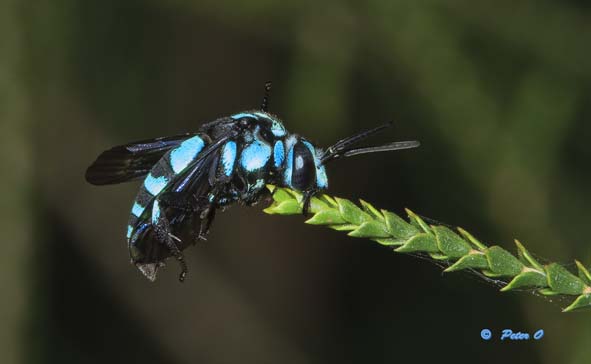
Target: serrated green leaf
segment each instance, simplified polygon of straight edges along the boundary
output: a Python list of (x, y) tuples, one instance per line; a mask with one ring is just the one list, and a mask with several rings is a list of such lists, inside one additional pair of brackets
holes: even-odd
[(346, 224), (329, 226), (332, 229), (338, 231), (351, 231), (357, 229), (358, 225), (348, 224), (344, 223)]
[(480, 269), (488, 267), (488, 261), (485, 255), (480, 253), (471, 253), (466, 255), (461, 258), (451, 266), (444, 270), (444, 272), (452, 272), (470, 268), (478, 268)]
[(377, 221), (367, 221), (362, 224), (355, 230), (350, 232), (348, 235), (352, 237), (367, 238), (386, 238), (390, 236), (386, 229), (386, 227), (384, 223)]
[(387, 228), (389, 233), (394, 237), (400, 239), (406, 240), (419, 233), (418, 229), (405, 221), (397, 215), (391, 212), (385, 210), (381, 210), (382, 214), (384, 215)]
[(384, 239), (373, 239), (377, 242), (382, 245), (387, 246), (399, 246), (404, 244), (406, 242), (403, 240), (391, 238), (386, 238)]
[(295, 200), (291, 199), (292, 200), (286, 200), (280, 203), (272, 205), (263, 211), (269, 214), (288, 215), (301, 214), (302, 210), (299, 203)]
[(328, 210), (332, 208), (325, 202), (315, 197), (313, 197), (310, 201), (310, 209), (309, 207), (310, 212), (315, 213)]
[(515, 276), (521, 272), (524, 266), (517, 258), (504, 249), (498, 246), (492, 246), (485, 251), (489, 264), (490, 271), (498, 276)]
[(552, 290), (561, 294), (574, 295), (579, 295), (584, 293), (585, 285), (582, 280), (571, 273), (565, 268), (556, 263), (546, 266), (546, 271), (548, 284)]
[(545, 288), (538, 290), (538, 294), (539, 293), (545, 296), (556, 296), (561, 294), (557, 292), (556, 292), (549, 288)]
[(358, 226), (367, 221), (371, 221), (372, 220), (371, 216), (362, 210), (352, 202), (344, 199), (336, 198), (336, 200), (339, 206), (339, 210), (343, 219), (350, 223)]
[(471, 243), (478, 249), (482, 251), (486, 249), (488, 247), (487, 246), (483, 244), (472, 235), (468, 232), (462, 228), (458, 227), (457, 229), (464, 238)]
[(338, 204), (334, 198), (328, 195), (324, 194), (323, 194), (319, 197), (323, 200), (329, 205), (332, 207), (337, 207), (338, 205)]
[(272, 197), (275, 202), (280, 203), (287, 200), (291, 200), (295, 198), (294, 197), (288, 190), (281, 188), (276, 187), (272, 185), (267, 185), (268, 190), (272, 193)]
[(369, 203), (361, 199), (360, 198), (360, 203), (364, 210), (374, 218), (381, 220), (385, 219), (384, 218), (382, 214), (373, 206)]
[(452, 231), (448, 228), (443, 226), (433, 226), (431, 231), (434, 231), (438, 244), (439, 250), (444, 254), (452, 259), (461, 257), (468, 254), (471, 250), (471, 246), (459, 236)]
[(313, 225), (339, 225), (347, 223), (341, 216), (337, 210), (333, 209), (328, 209), (323, 211), (316, 213), (312, 218), (308, 219), (305, 223)]
[(276, 203), (272, 203), (272, 204), (262, 210), (267, 214), (272, 215), (276, 214), (275, 213), (274, 210), (276, 207)]
[(395, 250), (397, 252), (403, 253), (424, 252), (438, 252), (437, 242), (434, 236), (430, 234), (424, 233), (420, 233), (409, 239), (406, 243)]
[(583, 280), (586, 285), (591, 285), (591, 275), (587, 269), (580, 261), (576, 260), (575, 261), (576, 265), (577, 265), (579, 277)]
[(542, 265), (533, 258), (533, 257), (525, 247), (521, 244), (519, 240), (515, 239), (515, 243), (518, 249), (518, 255), (521, 259), (524, 264), (528, 264), (532, 267), (536, 269), (541, 271), (544, 269)]
[(586, 309), (591, 308), (591, 294), (584, 294), (579, 296), (578, 296), (573, 303), (564, 309), (563, 308), (563, 312), (571, 312), (575, 310)]
[(510, 283), (501, 289), (501, 291), (508, 291), (514, 289), (526, 287), (546, 287), (547, 283), (546, 276), (543, 274), (538, 273), (540, 272), (528, 271), (526, 270), (513, 278)]
[(410, 221), (412, 225), (426, 233), (431, 233), (431, 230), (428, 225), (420, 217), (410, 210), (409, 209), (405, 209), (408, 215)]
[(449, 257), (445, 255), (438, 252), (436, 253), (429, 253), (430, 257), (435, 260), (445, 261), (449, 260)]

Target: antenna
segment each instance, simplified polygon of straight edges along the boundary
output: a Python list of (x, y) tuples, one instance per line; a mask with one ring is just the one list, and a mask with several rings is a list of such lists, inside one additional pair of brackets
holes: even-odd
[(271, 81), (267, 81), (265, 84), (265, 90), (264, 95), (261, 106), (261, 110), (264, 112), (267, 112), (268, 110), (269, 101), (270, 95), (270, 91), (272, 86), (272, 82)]
[(370, 136), (375, 134), (391, 126), (392, 122), (359, 133), (350, 137), (340, 140), (326, 150), (320, 158), (320, 163), (325, 164), (330, 161), (344, 157), (348, 157), (356, 155), (379, 152), (384, 152), (397, 150), (415, 148), (421, 144), (417, 141), (392, 142), (384, 145), (358, 148), (353, 148), (351, 147)]

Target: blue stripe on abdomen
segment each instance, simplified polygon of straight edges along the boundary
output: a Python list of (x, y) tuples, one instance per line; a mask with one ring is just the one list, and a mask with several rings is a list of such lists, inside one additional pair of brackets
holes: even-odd
[(257, 170), (265, 166), (269, 160), (271, 156), (271, 147), (267, 144), (255, 138), (255, 141), (250, 144), (242, 151), (241, 156), (241, 164), (243, 168), (247, 171), (252, 171)]
[(274, 164), (276, 168), (280, 168), (283, 164), (285, 159), (285, 152), (283, 142), (280, 140), (275, 143), (274, 148)]
[(133, 206), (131, 211), (134, 216), (139, 217), (140, 217), (145, 209), (145, 207), (140, 205), (138, 202), (135, 202)]
[(154, 196), (158, 195), (166, 186), (168, 184), (168, 180), (166, 177), (162, 176), (158, 177), (154, 177), (150, 174), (149, 174), (144, 181), (144, 185), (147, 191)]
[(177, 174), (183, 171), (197, 156), (201, 151), (205, 145), (205, 144), (202, 138), (198, 136), (195, 136), (189, 139), (188, 139), (183, 142), (177, 147), (172, 150), (170, 154), (170, 164), (172, 168), (173, 172)]
[(235, 141), (230, 141), (225, 144), (222, 152), (221, 161), (225, 176), (230, 176), (233, 171), (235, 163), (237, 151), (237, 147)]
[(153, 204), (151, 220), (153, 225), (157, 225), (160, 217), (160, 209), (158, 199), (156, 199)]

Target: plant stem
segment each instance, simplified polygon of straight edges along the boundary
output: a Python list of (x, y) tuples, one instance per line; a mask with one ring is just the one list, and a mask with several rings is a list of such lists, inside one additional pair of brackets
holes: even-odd
[[(305, 223), (315, 225), (322, 225), (338, 231), (345, 231), (352, 237), (369, 239), (388, 247), (399, 253), (428, 254), (432, 259), (449, 263), (446, 272), (474, 269), (491, 278), (502, 278), (508, 281), (501, 289), (502, 292), (518, 289), (531, 288), (544, 295), (551, 296), (557, 295), (574, 296), (573, 302), (562, 311), (567, 312), (591, 307), (591, 275), (587, 267), (575, 260), (578, 270), (578, 277), (557, 263), (542, 265), (533, 257), (519, 241), (515, 240), (517, 248), (517, 257), (499, 246), (486, 246), (462, 228), (457, 228), (457, 232), (443, 225), (429, 225), (415, 213), (407, 209), (408, 222), (392, 212), (385, 210), (378, 210), (367, 202), (360, 200), (360, 206), (348, 200), (329, 196), (324, 194), (312, 198), (309, 211), (312, 216)], [(267, 214), (294, 215), (302, 214), (302, 195), (293, 190), (268, 186), (273, 195), (274, 202), (264, 210)]]

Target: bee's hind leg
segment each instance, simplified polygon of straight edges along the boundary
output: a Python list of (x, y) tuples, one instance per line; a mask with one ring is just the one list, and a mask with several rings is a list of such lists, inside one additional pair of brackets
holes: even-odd
[(181, 272), (179, 276), (179, 281), (182, 282), (184, 281), (188, 272), (187, 265), (182, 252), (176, 244), (181, 242), (181, 240), (171, 233), (169, 220), (166, 217), (163, 208), (161, 207), (158, 199), (156, 199), (153, 204), (152, 215), (152, 225), (157, 239), (166, 245), (170, 252), (175, 258), (178, 261), (181, 268)]
[(210, 228), (215, 218), (216, 212), (216, 205), (210, 204), (201, 212), (200, 217), (200, 222), (199, 233), (197, 238), (201, 240), (206, 240), (205, 236), (209, 233)]

